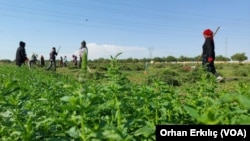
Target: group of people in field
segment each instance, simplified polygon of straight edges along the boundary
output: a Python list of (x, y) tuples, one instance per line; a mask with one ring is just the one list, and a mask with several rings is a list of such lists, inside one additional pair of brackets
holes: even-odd
[(67, 67), (68, 59), (67, 61), (67, 56), (62, 57), (61, 55), (60, 60), (60, 67)]
[[(19, 44), (19, 46), (16, 51), (16, 55), (15, 62), (16, 60), (16, 65), (20, 67), (21, 66), (27, 62), (30, 67), (31, 67), (32, 64), (36, 63), (38, 55), (33, 53), (30, 61), (27, 56), (25, 46), (26, 48), (26, 44), (24, 41), (20, 41)], [(56, 71), (56, 57), (58, 54), (58, 52), (55, 47), (52, 47), (52, 48), (49, 55), (49, 64), (46, 68), (46, 70), (51, 70)], [(81, 46), (79, 50), (79, 68), (81, 68), (81, 66), (83, 58), (82, 58), (84, 53), (87, 54), (88, 54), (88, 49), (86, 43), (87, 42), (83, 40), (81, 43)], [(67, 65), (67, 56), (63, 56), (65, 57), (63, 59), (61, 55), (60, 60), (60, 66), (62, 66), (66, 67)], [(45, 66), (45, 62), (44, 57), (45, 56), (41, 55), (40, 62), (41, 66)], [(78, 60), (74, 60), (72, 61), (76, 61)], [(86, 57), (85, 59), (87, 59)]]
[[(204, 39), (205, 39), (203, 44), (202, 47), (202, 56), (201, 54), (202, 60), (202, 64), (208, 72), (209, 72), (216, 76), (218, 82), (224, 79), (217, 73), (214, 65), (215, 55), (215, 46), (213, 36), (214, 38), (214, 32), (210, 29), (205, 29), (203, 32)], [(16, 53), (16, 65), (20, 66), (28, 60), (28, 59), (25, 52), (25, 43), (22, 41), (20, 41), (20, 43)], [(48, 67), (46, 68), (47, 70), (52, 69), (55, 71), (56, 69), (56, 57), (58, 54), (55, 47), (53, 47), (50, 53), (50, 63)], [(88, 53), (88, 49), (85, 41), (81, 41), (81, 46), (79, 50), (79, 58), (80, 60), (78, 65), (81, 67), (83, 58), (82, 57), (84, 52)], [(72, 55), (74, 64), (75, 65), (77, 66), (77, 57), (76, 55)], [(62, 61), (63, 61), (61, 57), (61, 65), (63, 64)]]

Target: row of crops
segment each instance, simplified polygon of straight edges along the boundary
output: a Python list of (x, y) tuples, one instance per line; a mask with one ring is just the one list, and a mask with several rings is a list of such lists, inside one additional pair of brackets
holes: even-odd
[(186, 86), (176, 87), (168, 85), (164, 82), (155, 80), (149, 84), (139, 84), (131, 83), (120, 71), (116, 58), (113, 58), (105, 75), (105, 80), (96, 80), (94, 75), (83, 74), (79, 75), (80, 81), (66, 75), (55, 72), (47, 71), (37, 68), (31, 70), (24, 66), (19, 68), (12, 65), (0, 65), (0, 138), (4, 141), (14, 140), (33, 141), (37, 140), (50, 141), (65, 141), (108, 140), (112, 141), (125, 140), (129, 141), (138, 140), (155, 140), (155, 126), (160, 124), (164, 125), (169, 124), (250, 124), (250, 87), (245, 83), (239, 81), (233, 92), (217, 88), (219, 84), (204, 72), (200, 72), (200, 80), (196, 82), (190, 87)]

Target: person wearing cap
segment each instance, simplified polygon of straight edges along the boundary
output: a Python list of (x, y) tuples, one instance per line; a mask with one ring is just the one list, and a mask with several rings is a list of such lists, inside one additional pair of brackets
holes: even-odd
[(56, 49), (57, 48), (53, 47), (50, 53), (50, 64), (46, 69), (46, 70), (50, 70), (52, 67), (53, 65), (53, 70), (56, 71), (56, 58), (57, 54)]
[(28, 61), (28, 60), (25, 48), (26, 43), (22, 41), (19, 42), (19, 47), (17, 48), (16, 55), (16, 60), (15, 58), (16, 62), (16, 65), (19, 66), (20, 66), (26, 62), (24, 61)]
[[(82, 65), (83, 64), (85, 64), (83, 67), (88, 67), (85, 65), (87, 65), (87, 61), (88, 49), (86, 45), (86, 41), (84, 39), (81, 43), (81, 46), (79, 50), (79, 56), (80, 60), (79, 64), (79, 68), (82, 68)], [(84, 68), (82, 69), (86, 69)]]
[(203, 31), (203, 35), (205, 39), (205, 40), (202, 47), (202, 65), (205, 66), (207, 71), (212, 73), (213, 74), (217, 77), (217, 81), (221, 81), (223, 78), (217, 74), (214, 63), (215, 57), (215, 45), (213, 37), (213, 33), (214, 34), (212, 30), (208, 29), (207, 29)]

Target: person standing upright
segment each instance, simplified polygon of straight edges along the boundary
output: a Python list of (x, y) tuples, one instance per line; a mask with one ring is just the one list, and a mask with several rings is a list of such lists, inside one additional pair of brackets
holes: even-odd
[(203, 32), (203, 37), (204, 35), (205, 40), (202, 47), (202, 64), (206, 69), (207, 71), (211, 73), (217, 77), (217, 81), (221, 81), (223, 78), (217, 74), (216, 69), (214, 64), (215, 56), (215, 45), (213, 37), (214, 35), (213, 31), (209, 29), (205, 29)]
[(28, 60), (25, 47), (26, 45), (26, 43), (22, 41), (19, 42), (19, 47), (17, 48), (16, 55), (16, 65), (19, 66), (20, 66), (26, 62), (24, 61), (28, 61)]
[(63, 57), (61, 55), (60, 60), (60, 67), (63, 67)]
[(56, 58), (57, 54), (56, 49), (57, 48), (53, 47), (50, 53), (50, 61), (49, 59), (50, 62), (49, 67), (48, 65), (47, 70), (50, 70), (53, 66), (54, 69), (52, 70), (56, 71)]
[(64, 56), (63, 62), (63, 66), (66, 67), (67, 65), (67, 56)]
[(41, 54), (40, 61), (42, 68), (45, 64), (44, 60), (44, 56), (42, 55)]
[(86, 41), (84, 39), (81, 43), (81, 46), (79, 52), (80, 61), (79, 64), (79, 68), (83, 68), (82, 67), (84, 68), (82, 69), (86, 71), (87, 69), (87, 65), (88, 61), (87, 63), (88, 59), (88, 49), (86, 45)]

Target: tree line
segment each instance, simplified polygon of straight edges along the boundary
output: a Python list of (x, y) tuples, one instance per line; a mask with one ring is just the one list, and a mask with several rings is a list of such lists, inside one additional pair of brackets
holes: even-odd
[[(193, 62), (200, 61), (201, 57), (200, 55), (195, 57), (188, 57), (184, 56), (176, 57), (169, 55), (171, 56), (163, 57), (145, 58), (139, 59), (135, 58), (119, 59), (120, 62), (132, 63), (143, 62), (151, 62), (149, 61), (158, 62)], [(224, 57), (226, 56), (219, 55), (215, 57), (215, 61), (225, 61), (223, 62), (232, 61), (238, 61), (240, 63), (247, 60), (249, 58), (244, 54), (246, 53), (236, 53), (229, 58), (229, 57)], [(97, 59), (89, 60), (90, 62), (97, 63), (106, 63), (110, 61), (110, 59), (102, 58)], [(0, 62), (7, 63), (12, 63), (13, 61), (6, 59), (2, 59)]]
[[(141, 62), (151, 62), (149, 61), (158, 62), (192, 62), (201, 61), (201, 56), (192, 57), (188, 57), (184, 56), (176, 57), (169, 55), (171, 56), (163, 57), (145, 58), (140, 59), (134, 58), (120, 59), (120, 62), (134, 63)], [(244, 54), (246, 53), (236, 53), (229, 58), (229, 57), (224, 57), (226, 56), (219, 55), (215, 57), (215, 61), (225, 61), (223, 62), (232, 61), (238, 61), (240, 63), (247, 60), (249, 58)], [(109, 62), (110, 60), (111, 59), (100, 58), (99, 59), (91, 60), (89, 61), (94, 62), (99, 62), (97, 63), (104, 62)]]

